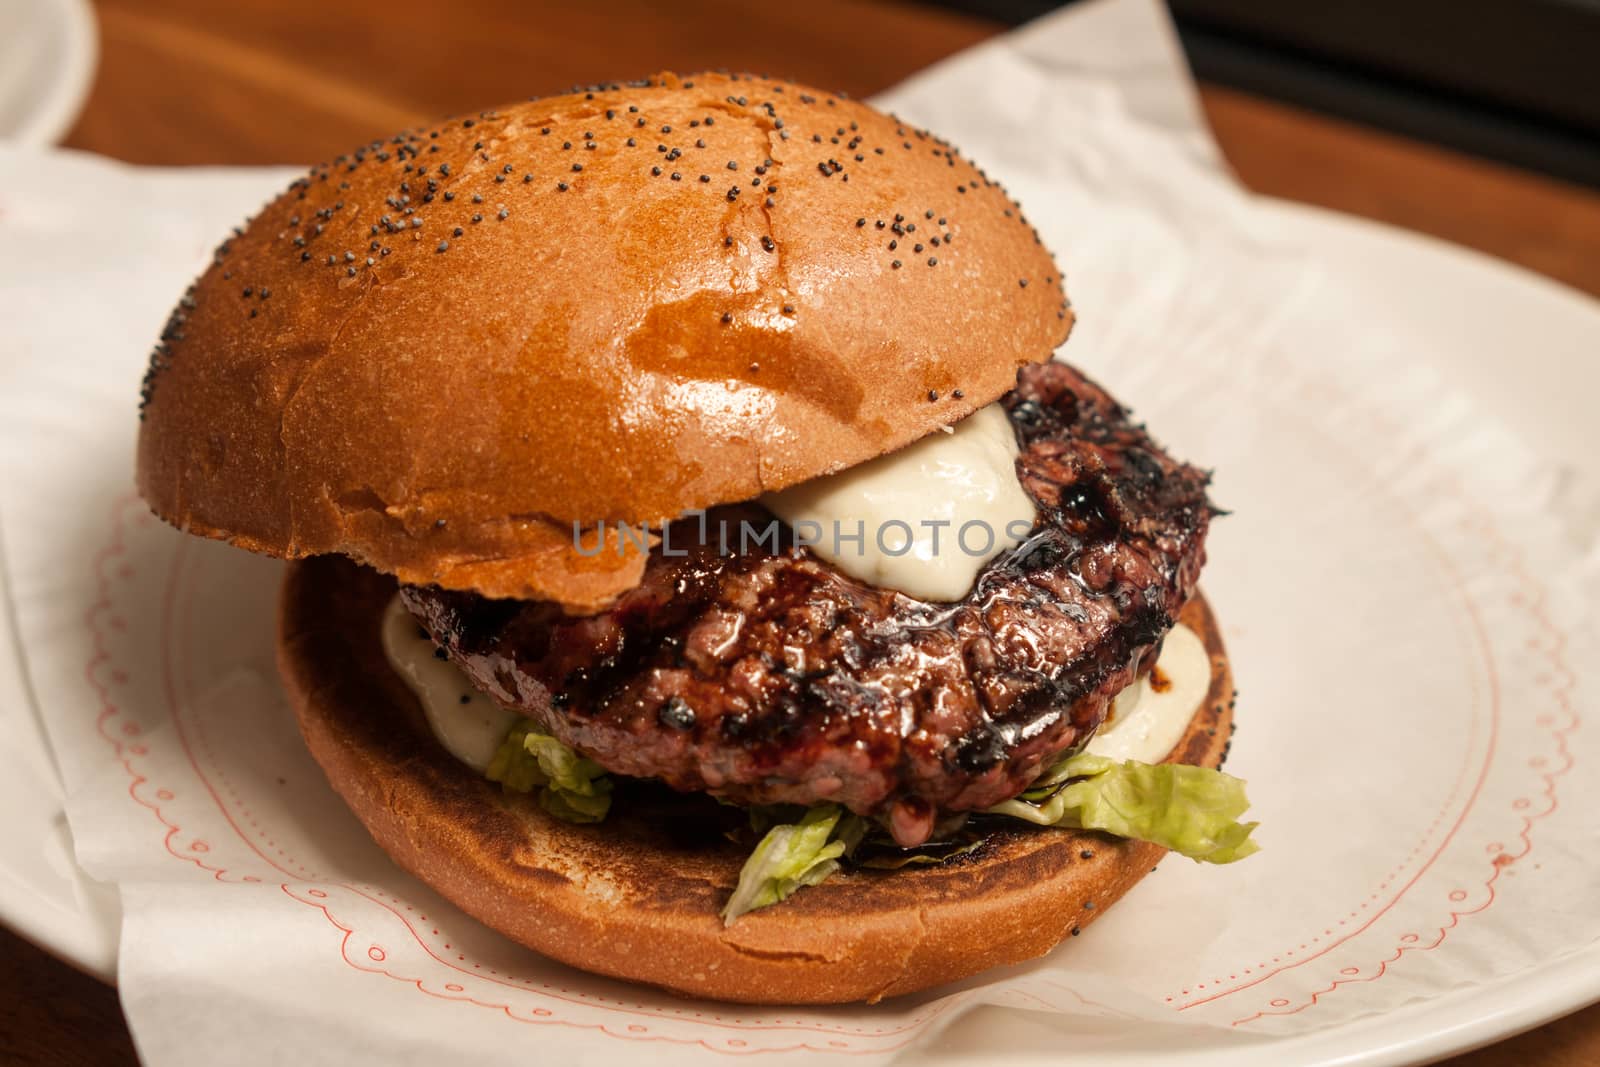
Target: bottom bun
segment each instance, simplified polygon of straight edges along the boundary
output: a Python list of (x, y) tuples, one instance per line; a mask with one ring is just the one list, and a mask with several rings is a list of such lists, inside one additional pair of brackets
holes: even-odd
[[(908, 993), (1042, 955), (1098, 918), (1166, 854), (1159, 846), (1092, 833), (1031, 828), (997, 830), (977, 849), (938, 865), (848, 870), (725, 927), (719, 915), (749, 850), (725, 836), (743, 817), (703, 796), (681, 796), (647, 783), (620, 782), (610, 814), (601, 825), (571, 825), (548, 816), (531, 796), (506, 792), (455, 760), (436, 742), (411, 691), (388, 665), (380, 640), (380, 619), (396, 588), (394, 580), (339, 557), (318, 557), (291, 565), (283, 591), (279, 637), (279, 666), (308, 745), (331, 783), (376, 840), (399, 864), (478, 920), (530, 948), (575, 967), (698, 997), (750, 1003), (816, 1004), (867, 1001)], [(1198, 595), (1181, 616), (1205, 641), (1212, 663), (1211, 690), (1169, 760), (1219, 767), (1232, 729), (1232, 681), (1213, 615)]]

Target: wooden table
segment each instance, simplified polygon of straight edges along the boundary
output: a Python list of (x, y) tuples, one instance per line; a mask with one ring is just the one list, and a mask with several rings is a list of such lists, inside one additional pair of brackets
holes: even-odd
[[(102, 55), (97, 84), (67, 144), (133, 162), (155, 164), (264, 164), (319, 160), (416, 121), (591, 81), (673, 69), (724, 67), (780, 72), (807, 82), (865, 96), (1002, 29), (991, 22), (897, 3), (815, 0), (802, 4), (685, 0), (671, 6), (619, 0), (591, 8), (488, 0), (344, 0), (318, 3), (265, 0), (100, 0)], [(1315, 116), (1230, 90), (1206, 86), (1202, 96), (1217, 136), (1244, 183), (1261, 192), (1361, 214), (1470, 245), (1600, 295), (1600, 194)], [(113, 1065), (133, 1062), (133, 1049), (113, 991), (0, 930), (0, 1061), (24, 1064)], [(1600, 1006), (1451, 1062), (1458, 1067), (1503, 1067), (1531, 1063), (1570, 1067), (1600, 1062)]]

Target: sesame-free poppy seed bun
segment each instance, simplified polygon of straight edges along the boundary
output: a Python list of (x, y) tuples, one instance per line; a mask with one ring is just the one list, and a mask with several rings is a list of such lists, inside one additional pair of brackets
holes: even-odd
[[(396, 589), (393, 580), (339, 557), (324, 557), (291, 567), (280, 606), (280, 667), (308, 746), (336, 790), (392, 858), (468, 913), (516, 941), (575, 966), (692, 995), (734, 1001), (795, 1004), (871, 1001), (956, 980), (989, 968), (1036, 957), (1086, 927), (1154, 866), (1165, 851), (1150, 843), (1057, 829), (995, 830), (976, 851), (935, 866), (848, 870), (725, 927), (718, 915), (749, 851), (723, 835), (744, 816), (701, 795), (680, 796), (640, 783), (622, 782), (611, 815), (600, 825), (574, 825), (551, 818), (530, 795), (509, 793), (458, 762), (435, 741), (412, 693), (387, 663), (379, 638), (380, 618)], [(1169, 759), (1209, 767), (1220, 765), (1232, 727), (1232, 682), (1216, 623), (1198, 595), (1180, 618), (1202, 636), (1213, 666), (1210, 691)]]
[(525, 103), (406, 132), (309, 171), (228, 241), (174, 313), (150, 363), (138, 453), (139, 489), (161, 517), (187, 530), (284, 557), (341, 552), (406, 581), (595, 608), (639, 580), (641, 552), (580, 557), (573, 549), (572, 523), (660, 521), (694, 508), (743, 500), (896, 450), (989, 403), (1013, 387), (1020, 364), (1047, 359), (1072, 326), (1057, 267), (1007, 193), (943, 141), (854, 101), (789, 83), (729, 74), (670, 75)]

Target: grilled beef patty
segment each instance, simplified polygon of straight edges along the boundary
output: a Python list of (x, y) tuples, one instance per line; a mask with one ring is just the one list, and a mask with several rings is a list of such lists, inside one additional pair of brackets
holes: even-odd
[(556, 604), (492, 599), (428, 587), (404, 587), (404, 602), (449, 657), (484, 691), (617, 774), (660, 779), (678, 790), (708, 792), (741, 804), (838, 802), (859, 813), (880, 816), (903, 846), (923, 842), (942, 813), (982, 809), (1021, 793), (1057, 755), (1084, 742), (1104, 720), (1110, 700), (1155, 660), (1161, 640), (1195, 587), (1212, 509), (1204, 493), (1209, 476), (1166, 455), (1109, 395), (1066, 364), (1028, 365), (1004, 402), (1021, 446), (1018, 471), (1039, 512), (1031, 537), (989, 563), (963, 601), (934, 604), (863, 584), (789, 540), (719, 556), (719, 523), (735, 544), (741, 519), (761, 530), (772, 518), (755, 504), (715, 509), (706, 517), (707, 542), (692, 544), (698, 523), (675, 523), (669, 541), (677, 557), (655, 551), (640, 584), (599, 615), (570, 618)]

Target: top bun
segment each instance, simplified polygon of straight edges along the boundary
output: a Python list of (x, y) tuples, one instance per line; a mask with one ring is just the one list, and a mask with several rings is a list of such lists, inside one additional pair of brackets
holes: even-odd
[(163, 331), (147, 376), (138, 457), (139, 490), (162, 518), (191, 531), (283, 557), (341, 552), (406, 581), (595, 608), (637, 582), (644, 561), (638, 548), (583, 557), (573, 550), (573, 523), (662, 521), (692, 509), (739, 501), (865, 461), (953, 422), (1011, 389), (1019, 365), (1048, 358), (1072, 325), (1058, 270), (1006, 192), (944, 142), (857, 102), (789, 83), (733, 74), (665, 75), (635, 83), (606, 85), (402, 133), (310, 171), (222, 246)]

